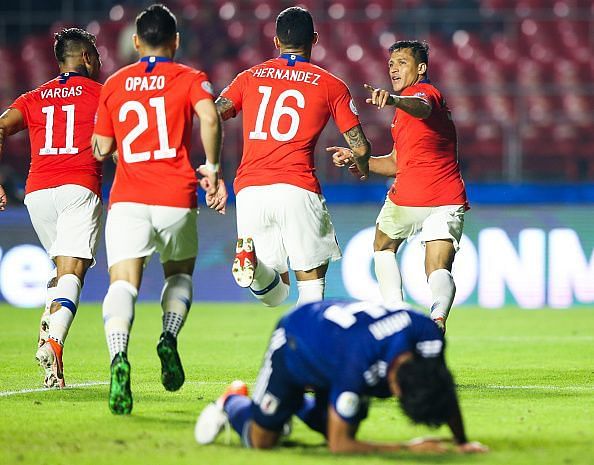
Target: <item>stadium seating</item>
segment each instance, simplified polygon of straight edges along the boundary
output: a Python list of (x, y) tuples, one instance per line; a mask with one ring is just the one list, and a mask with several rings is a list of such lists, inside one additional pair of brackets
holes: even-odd
[[(426, 39), (430, 45), (430, 78), (444, 91), (459, 130), (461, 160), (467, 181), (493, 181), (509, 179), (575, 181), (594, 181), (594, 120), (591, 109), (594, 103), (593, 88), (594, 0), (559, 0), (553, 4), (544, 0), (480, 0), (471, 2), (477, 13), (468, 22), (454, 23), (454, 12), (446, 24), (465, 24), (452, 32), (452, 27), (437, 26), (421, 15), (436, 7), (441, 13), (450, 4), (460, 7), (461, 2), (442, 0), (372, 0), (368, 2), (349, 0), (305, 1), (299, 3), (312, 9), (320, 36), (320, 45), (314, 51), (314, 60), (344, 79), (352, 90), (366, 131), (376, 150), (390, 150), (390, 115), (365, 105), (364, 82), (384, 87), (389, 87), (387, 72), (387, 47), (396, 39), (415, 37)], [(226, 0), (201, 1), (175, 0), (169, 4), (178, 13), (182, 35), (181, 60), (207, 70), (218, 92), (240, 71), (275, 54), (272, 42), (275, 14), (287, 5), (283, 0), (233, 2)], [(51, 78), (56, 72), (51, 46), (51, 33), (24, 37), (18, 47), (0, 47), (0, 58), (5, 65), (0, 70), (0, 103), (5, 107), (17, 95)], [(98, 43), (103, 56), (103, 78), (132, 58), (119, 36), (130, 33), (129, 25), (136, 11), (126, 11), (122, 19), (97, 18)], [(350, 180), (344, 171), (335, 170), (323, 152), (323, 143), (344, 143), (332, 125), (321, 137), (319, 145), (319, 172), (326, 181)], [(232, 175), (241, 155), (241, 134), (239, 121), (227, 125), (225, 148), (226, 171)], [(18, 158), (28, 158), (22, 143), (9, 145), (13, 155), (4, 160), (20, 168), (27, 165)]]

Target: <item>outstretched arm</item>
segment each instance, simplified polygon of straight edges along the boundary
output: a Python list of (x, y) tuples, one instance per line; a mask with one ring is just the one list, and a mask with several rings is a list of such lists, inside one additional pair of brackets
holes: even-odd
[(408, 451), (420, 453), (424, 452), (435, 453), (442, 453), (448, 450), (440, 439), (420, 439), (402, 443), (383, 444), (360, 441), (355, 438), (357, 425), (352, 425), (343, 420), (334, 409), (333, 407), (329, 407), (328, 416), (328, 426), (327, 433), (328, 447), (332, 453), (366, 453), (385, 452)]
[(399, 96), (392, 94), (388, 91), (380, 88), (375, 88), (367, 84), (364, 84), (365, 89), (371, 93), (371, 97), (366, 99), (366, 103), (374, 105), (380, 109), (386, 106), (394, 106), (402, 110), (416, 118), (426, 119), (431, 115), (432, 109), (431, 103), (421, 97), (415, 96)]
[[(390, 153), (385, 155), (371, 156), (369, 160), (369, 172), (375, 173), (387, 177), (394, 177), (396, 173), (396, 152), (394, 148)], [(354, 162), (354, 157), (352, 152), (349, 148), (335, 146), (326, 148), (327, 151), (335, 152), (332, 155), (335, 166), (339, 167), (348, 166), (352, 174), (357, 177), (361, 177), (362, 176)]]

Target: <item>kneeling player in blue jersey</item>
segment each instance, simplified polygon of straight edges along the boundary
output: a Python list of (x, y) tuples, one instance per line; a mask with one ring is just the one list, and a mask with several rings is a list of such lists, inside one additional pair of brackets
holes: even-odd
[(197, 441), (202, 444), (212, 443), (228, 421), (238, 433), (245, 446), (265, 449), (274, 447), (278, 442), (285, 425), (295, 414), (311, 428), (325, 435), (330, 451), (340, 453), (356, 453), (409, 450), (417, 452), (447, 452), (446, 441), (435, 439), (414, 440), (406, 443), (380, 444), (358, 441), (355, 437), (359, 424), (367, 415), (369, 397), (397, 397), (404, 412), (413, 422), (436, 426), (447, 423), (452, 431), (455, 448), (460, 452), (484, 452), (488, 450), (481, 443), (467, 441), (452, 377), (444, 361), (444, 340), (442, 332), (430, 318), (409, 309), (392, 309), (366, 302), (353, 303), (325, 301), (300, 306), (283, 317), (274, 331), (258, 377), (252, 399), (247, 396), (247, 388), (243, 382), (234, 382), (216, 402), (208, 405), (199, 416), (195, 431)]

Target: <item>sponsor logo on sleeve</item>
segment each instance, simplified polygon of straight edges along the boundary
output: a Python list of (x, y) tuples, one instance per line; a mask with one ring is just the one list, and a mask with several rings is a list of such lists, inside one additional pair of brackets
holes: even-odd
[(358, 116), (359, 114), (357, 109), (354, 103), (353, 99), (350, 99), (349, 106), (351, 110), (353, 113), (354, 114)]
[(359, 411), (360, 399), (358, 394), (349, 391), (345, 391), (340, 394), (337, 399), (336, 404), (336, 410), (338, 414), (344, 418), (351, 418), (355, 416)]
[(202, 89), (208, 93), (212, 95), (214, 95), (214, 89), (212, 84), (208, 81), (203, 81), (201, 84)]

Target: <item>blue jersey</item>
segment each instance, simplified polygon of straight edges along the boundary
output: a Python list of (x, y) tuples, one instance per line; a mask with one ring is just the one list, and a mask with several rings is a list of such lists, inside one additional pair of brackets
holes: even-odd
[(347, 421), (354, 421), (362, 401), (365, 397), (391, 397), (386, 377), (389, 365), (400, 354), (411, 351), (425, 357), (439, 357), (443, 356), (444, 342), (443, 334), (430, 318), (409, 309), (397, 310), (366, 302), (351, 302), (325, 301), (300, 306), (282, 318), (275, 333), (284, 332), (285, 343), (282, 352), (287, 375), (292, 384), (311, 388), (316, 391), (327, 393), (329, 401), (340, 416)]

